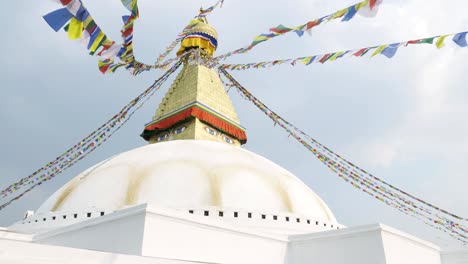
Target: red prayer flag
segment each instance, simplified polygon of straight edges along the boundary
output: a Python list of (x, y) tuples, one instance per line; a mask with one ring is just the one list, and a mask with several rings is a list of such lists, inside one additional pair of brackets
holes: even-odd
[(69, 4), (69, 3), (73, 1), (71, 0), (61, 0), (59, 1), (63, 4), (61, 5), (65, 5), (64, 6)]
[(322, 62), (322, 64), (326, 62), (328, 59), (330, 55), (331, 54), (328, 54), (324, 55), (320, 61), (321, 64)]
[(276, 33), (280, 34), (284, 34), (290, 31), (292, 30), (290, 29), (288, 29), (284, 28), (286, 29), (274, 28), (270, 28), (270, 31)]
[(125, 37), (127, 37), (133, 33), (133, 27), (131, 27), (126, 30), (122, 32), (122, 35)]
[(357, 52), (353, 54), (354, 56), (358, 57), (362, 56), (367, 49), (368, 48), (364, 48), (362, 49)]
[(306, 30), (308, 30), (312, 28), (313, 27), (317, 26), (319, 24), (318, 20), (313, 20), (315, 21), (308, 22), (306, 26)]
[(377, 2), (377, 0), (370, 0), (369, 3), (370, 9), (372, 10), (375, 6)]
[(104, 75), (106, 73), (111, 65), (111, 64), (107, 65), (106, 65), (99, 68), (99, 69)]
[(419, 39), (417, 40), (412, 40), (407, 42), (405, 46), (406, 46), (410, 44), (417, 44), (421, 42), (421, 40)]

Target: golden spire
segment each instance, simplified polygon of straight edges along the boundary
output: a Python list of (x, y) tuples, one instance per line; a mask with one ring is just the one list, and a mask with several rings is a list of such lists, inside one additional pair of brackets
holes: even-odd
[[(247, 141), (245, 130), (240, 124), (235, 110), (230, 99), (225, 90), (217, 72), (213, 69), (201, 64), (195, 57), (201, 53), (211, 58), (217, 47), (217, 31), (205, 22), (204, 18), (199, 18), (190, 23), (187, 35), (181, 42), (181, 47), (177, 55), (184, 55), (184, 66), (159, 106), (152, 120), (145, 128), (142, 137), (150, 143), (155, 143), (173, 140), (184, 140), (191, 139), (216, 141), (239, 146)], [(190, 50), (193, 52), (185, 53)]]

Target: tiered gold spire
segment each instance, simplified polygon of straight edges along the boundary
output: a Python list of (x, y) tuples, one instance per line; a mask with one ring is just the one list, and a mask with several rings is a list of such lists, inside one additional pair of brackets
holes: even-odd
[(186, 140), (191, 139), (216, 141), (239, 146), (246, 142), (245, 129), (241, 127), (235, 110), (229, 97), (226, 92), (216, 71), (201, 64), (193, 62), (194, 52), (211, 58), (217, 45), (217, 32), (204, 20), (198, 20), (192, 27), (182, 42), (178, 54), (182, 54), (189, 50), (194, 50), (186, 56), (183, 69), (179, 74), (159, 106), (153, 119), (145, 128), (142, 137), (150, 143), (157, 143), (172, 140)]

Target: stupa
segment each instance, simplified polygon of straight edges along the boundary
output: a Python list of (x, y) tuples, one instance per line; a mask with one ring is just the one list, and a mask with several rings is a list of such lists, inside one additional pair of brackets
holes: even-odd
[(246, 131), (243, 127), (216, 71), (201, 63), (196, 63), (190, 56), (211, 57), (217, 48), (217, 32), (201, 17), (193, 22), (189, 33), (182, 42), (178, 53), (184, 61), (184, 66), (165, 96), (151, 121), (145, 126), (141, 136), (150, 144), (112, 157), (84, 171), (59, 189), (34, 212), (27, 212), (24, 218), (11, 226), (0, 230), (0, 263), (212, 263), (258, 263), (273, 264), (279, 263), (376, 264), (384, 263), (401, 264), (443, 264), (468, 263), (468, 253), (464, 251), (443, 251), (435, 245), (381, 224), (347, 227), (340, 225), (326, 203), (298, 178), (291, 173), (263, 157), (240, 147), (247, 142)]

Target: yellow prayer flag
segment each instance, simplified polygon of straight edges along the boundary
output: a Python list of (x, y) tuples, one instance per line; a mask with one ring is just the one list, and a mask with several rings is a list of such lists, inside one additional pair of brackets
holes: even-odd
[(306, 65), (310, 64), (310, 62), (312, 58), (313, 57), (307, 57), (303, 59), (302, 58), (301, 62)]
[(254, 38), (254, 41), (262, 41), (270, 39), (269, 38), (265, 36), (258, 36)]
[(379, 47), (378, 46), (377, 50), (373, 53), (371, 57), (373, 57), (379, 54), (381, 54), (381, 53), (384, 49), (388, 47), (388, 45), (383, 45)]
[(328, 61), (332, 62), (333, 61), (334, 61), (340, 56), (344, 54), (346, 52), (337, 52), (336, 54), (331, 57)]
[(440, 49), (446, 45), (444, 43), (445, 39), (450, 35), (445, 35), (440, 37), (439, 37), (436, 43), (437, 48)]
[(73, 40), (81, 38), (83, 33), (83, 22), (78, 20), (74, 17), (72, 17), (72, 18), (69, 25), (68, 31), (68, 35), (69, 39)]
[(355, 6), (356, 7), (356, 11), (357, 11), (362, 8), (369, 5), (369, 0), (366, 0), (360, 3)]
[(106, 38), (102, 44), (104, 46), (112, 46), (114, 43), (114, 41), (110, 40), (112, 39)]
[(99, 47), (102, 41), (105, 36), (103, 32), (101, 31), (100, 31), (97, 37), (89, 50), (89, 51), (94, 53)]
[(333, 19), (339, 18), (344, 16), (347, 13), (348, 9), (348, 8), (344, 9), (343, 9), (335, 13), (330, 20)]

